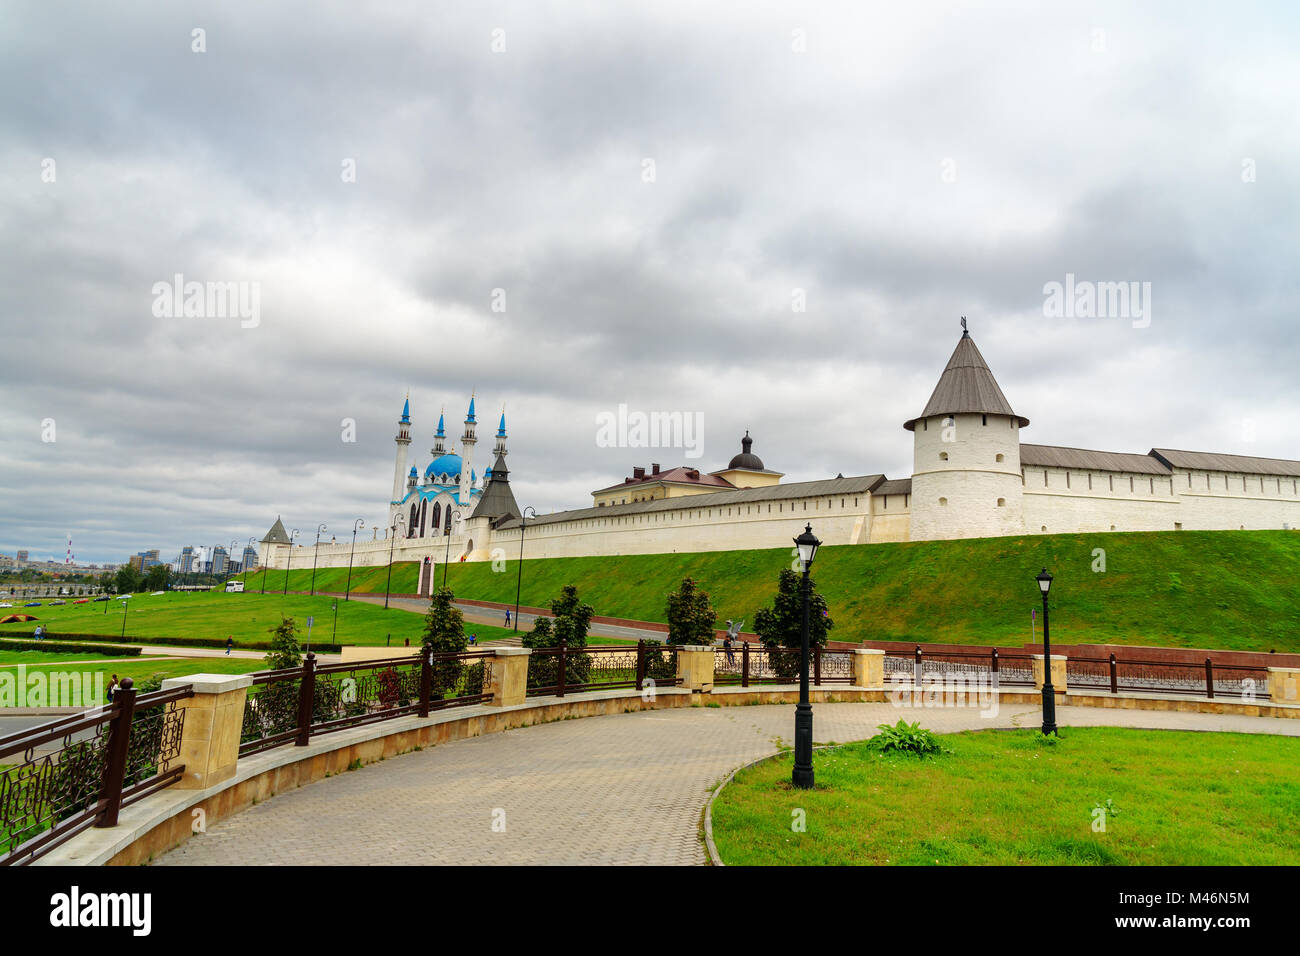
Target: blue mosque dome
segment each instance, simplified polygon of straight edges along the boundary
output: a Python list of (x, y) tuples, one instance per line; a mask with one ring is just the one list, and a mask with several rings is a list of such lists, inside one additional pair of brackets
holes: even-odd
[(462, 469), (462, 459), (458, 454), (450, 453), (441, 456), (433, 460), (425, 471), (425, 477), (435, 477), (443, 475), (447, 475), (454, 479), (458, 479)]

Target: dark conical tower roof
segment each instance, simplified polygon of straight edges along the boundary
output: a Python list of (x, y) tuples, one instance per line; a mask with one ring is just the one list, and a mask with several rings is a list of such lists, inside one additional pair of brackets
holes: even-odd
[(916, 422), (924, 418), (962, 413), (980, 413), (1002, 415), (1018, 419), (1019, 425), (1023, 427), (1029, 425), (1029, 420), (1015, 413), (997, 383), (992, 373), (968, 332), (963, 329), (963, 333), (924, 410), (919, 416), (904, 423), (905, 430), (914, 430)]
[(491, 471), (491, 475), (471, 517), (488, 517), (495, 521), (510, 517), (519, 518), (520, 512), (508, 482), (508, 470), (503, 456), (498, 455)]
[(276, 521), (261, 541), (264, 543), (281, 544), (292, 544), (291, 540), (278, 515)]

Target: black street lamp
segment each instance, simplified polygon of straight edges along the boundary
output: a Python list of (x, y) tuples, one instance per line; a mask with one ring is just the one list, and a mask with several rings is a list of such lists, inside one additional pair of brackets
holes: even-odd
[(395, 515), (394, 522), (390, 529), (390, 557), (386, 582), (385, 609), (389, 608), (389, 589), (391, 582), (391, 575), (393, 560), (393, 549), (395, 545), (397, 527), (400, 525), (404, 527), (405, 518), (403, 514), (399, 513)]
[[(245, 566), (246, 561), (241, 557), (241, 567), (245, 582), (251, 583), (251, 576), (252, 570)], [(245, 552), (246, 555), (248, 550), (257, 550), (254, 546), (256, 542), (256, 537), (250, 537)]]
[(517, 588), (515, 610), (514, 631), (518, 633), (519, 627), (518, 618), (519, 614), (524, 538), (525, 529), (528, 512), (532, 512), (534, 519), (536, 515), (535, 509), (530, 506), (523, 509), (521, 516), (520, 532), (521, 536), (519, 564), (517, 578)]
[(364, 527), (364, 521), (359, 517), (354, 523), (354, 528), (352, 534), (352, 543), (350, 553), (346, 587), (345, 590), (345, 601), (349, 601), (350, 589), (350, 578), (352, 567), (356, 536), (358, 529)]
[(451, 531), (455, 529), (461, 517), (460, 511), (453, 511), (448, 521), (448, 528), (446, 550), (446, 554), (444, 563), (443, 588), (446, 588), (447, 570), (447, 565), (449, 562), (449, 552), (451, 535)]
[(812, 710), (809, 698), (808, 678), (810, 653), (809, 617), (810, 595), (810, 569), (820, 542), (813, 534), (809, 523), (804, 532), (793, 540), (797, 548), (802, 569), (802, 612), (800, 680), (800, 700), (796, 707), (795, 722), (795, 760), (792, 775), (792, 783), (796, 788), (811, 789), (814, 785), (814, 772), (812, 764), (813, 724)]
[(224, 583), (228, 583), (232, 572), (233, 557), (233, 553), (237, 545), (237, 540), (232, 540), (230, 544), (230, 549), (227, 556), (227, 561), (225, 569), (226, 573)]
[(336, 644), (338, 603), (336, 599), (332, 602), (333, 620), (333, 626), (331, 643)]
[(263, 582), (261, 592), (263, 596), (266, 590), (267, 576), (269, 572), (269, 563), (271, 551), (269, 546), (268, 548), (267, 563), (264, 567)]
[(290, 535), (290, 549), (288, 553), (288, 557), (286, 563), (286, 573), (284, 587), (282, 595), (287, 595), (287, 587), (288, 583), (294, 544), (296, 537), (299, 533), (299, 529), (294, 528)]
[(319, 546), (320, 534), (328, 528), (323, 522), (318, 526), (313, 553), (313, 565), (310, 589), (310, 596), (314, 596), (314, 579), (316, 571)]
[(1058, 733), (1055, 718), (1055, 698), (1051, 675), (1051, 662), (1048, 599), (1049, 592), (1053, 578), (1044, 567), (1036, 579), (1042, 596), (1043, 608), (1043, 641), (1044, 683), (1042, 689), (1042, 708), (1043, 712), (1041, 732), (1045, 735)]
[(129, 605), (129, 600), (124, 598), (122, 602), (124, 616), (121, 635), (123, 638), (125, 634), (125, 628)]

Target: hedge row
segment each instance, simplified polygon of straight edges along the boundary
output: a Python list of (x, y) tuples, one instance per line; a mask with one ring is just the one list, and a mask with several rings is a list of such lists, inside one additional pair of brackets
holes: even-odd
[[(224, 649), (227, 641), (217, 638), (191, 638), (153, 637), (145, 638), (131, 637), (131, 642), (146, 645), (185, 647), (207, 647)], [(312, 640), (311, 645), (312, 652), (331, 653), (340, 653), (342, 645), (320, 642)], [(258, 641), (256, 642), (238, 642), (234, 644), (235, 649), (250, 650), (271, 650), (270, 641)], [(109, 637), (105, 635), (82, 634), (65, 634), (51, 635), (61, 640), (94, 640)], [(299, 641), (305, 647), (305, 642)]]
[(4, 638), (2, 646), (5, 650), (18, 651), (35, 651), (54, 654), (72, 654), (76, 653), (101, 655), (112, 657), (124, 657), (139, 656), (142, 648), (115, 645), (78, 643), (59, 640), (17, 640)]

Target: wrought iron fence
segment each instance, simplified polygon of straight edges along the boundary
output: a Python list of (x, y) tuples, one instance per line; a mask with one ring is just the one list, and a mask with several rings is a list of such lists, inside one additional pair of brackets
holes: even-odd
[(1067, 683), (1071, 689), (1101, 690), (1116, 694), (1120, 692), (1147, 692), (1215, 697), (1234, 697), (1245, 701), (1269, 698), (1268, 671), (1266, 667), (1215, 663), (1212, 658), (1206, 658), (1203, 663), (1185, 662), (1167, 662), (1121, 659), (1112, 654), (1107, 658), (1068, 657), (1066, 663)]
[(887, 681), (897, 681), (907, 676), (919, 687), (928, 678), (956, 678), (984, 680), (991, 684), (1013, 686), (1034, 686), (1032, 655), (1026, 654), (1004, 653), (996, 649), (963, 651), (923, 651), (918, 644), (910, 654), (886, 653), (883, 663), (884, 675)]
[[(175, 763), (180, 754), (185, 711), (176, 704), (194, 694), (190, 686), (136, 696), (131, 678), (126, 678), (111, 704), (0, 738), (0, 865), (21, 865), (33, 861), (89, 827), (115, 827), (120, 809), (176, 782), (186, 768)], [(5, 766), (14, 755), (20, 759), (12, 765)]]
[(425, 717), (434, 710), (486, 702), (492, 699), (490, 688), (492, 651), (483, 650), (347, 663), (317, 665), (315, 655), (309, 652), (301, 667), (254, 673), (245, 706), (239, 752), (242, 757), (291, 742), (305, 746), (314, 735), (413, 714)]
[[(716, 648), (714, 658), (714, 684), (721, 685), (797, 684), (800, 680), (801, 650), (796, 648), (771, 648), (749, 642), (738, 642), (739, 646)], [(852, 656), (850, 652), (830, 651), (814, 646), (809, 671), (809, 683), (814, 686), (835, 683), (852, 683)]]
[(567, 693), (595, 690), (625, 688), (644, 689), (649, 680), (656, 686), (675, 686), (680, 683), (677, 673), (677, 650), (674, 646), (640, 641), (636, 646), (587, 646), (580, 649), (571, 648), (564, 644), (549, 648), (533, 648), (528, 658), (527, 696), (563, 696)]

